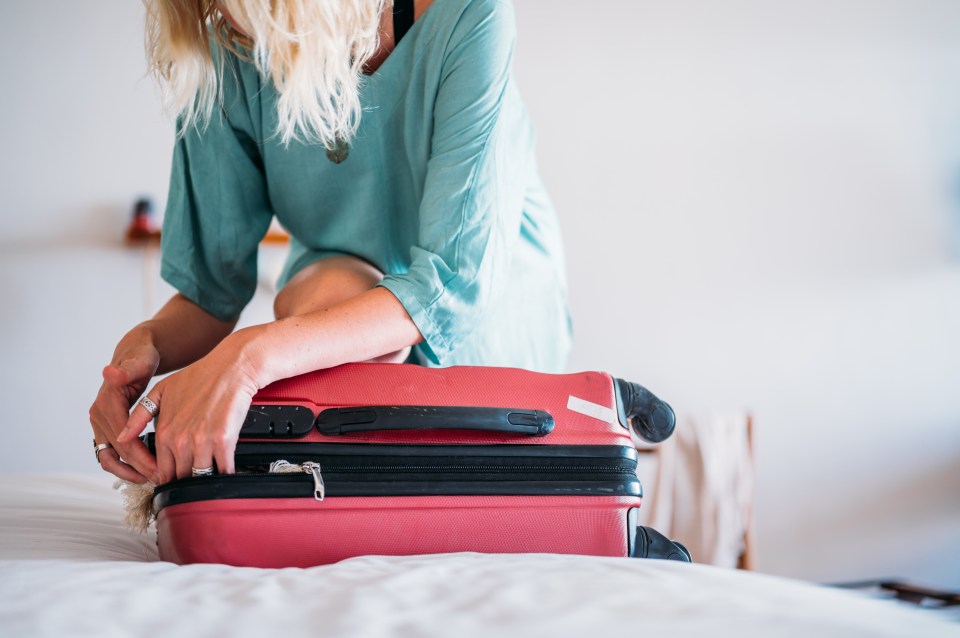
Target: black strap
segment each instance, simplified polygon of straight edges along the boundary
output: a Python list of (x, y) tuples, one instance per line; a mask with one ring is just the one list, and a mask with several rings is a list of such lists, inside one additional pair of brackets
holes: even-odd
[(396, 46), (414, 23), (414, 0), (394, 0), (393, 7), (394, 39), (394, 46)]

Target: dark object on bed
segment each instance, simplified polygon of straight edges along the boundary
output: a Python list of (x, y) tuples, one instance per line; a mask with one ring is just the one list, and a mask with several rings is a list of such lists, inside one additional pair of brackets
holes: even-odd
[(934, 608), (960, 606), (960, 592), (951, 592), (912, 585), (898, 581), (888, 580), (873, 580), (834, 584), (833, 586), (846, 589), (869, 590), (878, 590), (882, 594), (892, 596), (899, 600), (921, 606)]
[(642, 557), (689, 561), (689, 552), (652, 530), (636, 524), (642, 489), (636, 474), (637, 455), (628, 427), (644, 438), (659, 442), (671, 434), (675, 425), (672, 409), (643, 387), (596, 372), (553, 376), (514, 369), (482, 367), (431, 369), (409, 365), (352, 364), (288, 379), (265, 388), (254, 399), (236, 449), (237, 474), (183, 479), (158, 487), (154, 496), (160, 558), (179, 563), (211, 562), (260, 567), (311, 566), (367, 554), (396, 555), (457, 552), (520, 553), (533, 552)]

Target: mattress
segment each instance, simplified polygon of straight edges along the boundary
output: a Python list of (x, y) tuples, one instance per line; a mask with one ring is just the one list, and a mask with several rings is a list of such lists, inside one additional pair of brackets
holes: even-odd
[[(561, 636), (666, 635), (683, 638), (713, 635), (752, 637), (960, 636), (960, 626), (927, 611), (846, 591), (763, 574), (662, 561), (539, 554), (511, 555), (453, 554), (410, 557), (368, 556), (316, 568), (271, 570), (210, 565), (179, 566), (157, 561), (154, 536), (129, 532), (121, 525), (121, 499), (105, 477), (41, 475), (0, 477), (0, 635), (40, 637), (166, 635), (269, 638), (296, 633), (314, 636), (385, 637)], [(311, 533), (305, 529), (277, 533)]]

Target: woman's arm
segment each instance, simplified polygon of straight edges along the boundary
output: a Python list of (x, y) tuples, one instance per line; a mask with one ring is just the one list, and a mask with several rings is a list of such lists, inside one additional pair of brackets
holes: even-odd
[[(240, 330), (225, 338), (207, 355), (181, 371), (159, 382), (148, 394), (160, 409), (157, 419), (157, 463), (161, 482), (190, 475), (192, 468), (211, 467), (215, 462), (221, 472), (234, 472), (234, 450), (239, 432), (253, 396), (261, 388), (277, 380), (350, 362), (364, 361), (420, 343), (422, 336), (400, 303), (387, 289), (376, 288), (322, 310)], [(139, 404), (131, 414), (126, 427), (118, 438), (121, 443), (134, 442), (153, 417)]]
[(228, 339), (236, 343), (238, 356), (247, 361), (258, 387), (289, 377), (350, 362), (364, 361), (412, 346), (422, 341), (421, 334), (404, 308), (394, 295), (384, 288), (375, 288), (324, 310), (287, 318), (239, 331)]
[(223, 321), (213, 316), (179, 293), (171, 298), (157, 313), (153, 318), (139, 325), (129, 335), (134, 342), (147, 343), (156, 348), (161, 356), (156, 374), (165, 374), (189, 365), (207, 354), (232, 332), (237, 321)]

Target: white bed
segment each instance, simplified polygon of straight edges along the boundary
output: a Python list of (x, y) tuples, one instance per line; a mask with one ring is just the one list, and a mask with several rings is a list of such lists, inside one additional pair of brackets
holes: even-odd
[(928, 612), (850, 592), (764, 575), (669, 562), (568, 556), (455, 554), (418, 557), (367, 557), (311, 569), (263, 570), (212, 565), (178, 566), (157, 561), (152, 536), (132, 535), (121, 526), (121, 499), (104, 478), (69, 476), (0, 476), (0, 637), (135, 636), (145, 638), (156, 635), (277, 638), (288, 635), (369, 637), (572, 636), (600, 637), (638, 635), (689, 637), (716, 636), (844, 636), (960, 636), (960, 626)]

